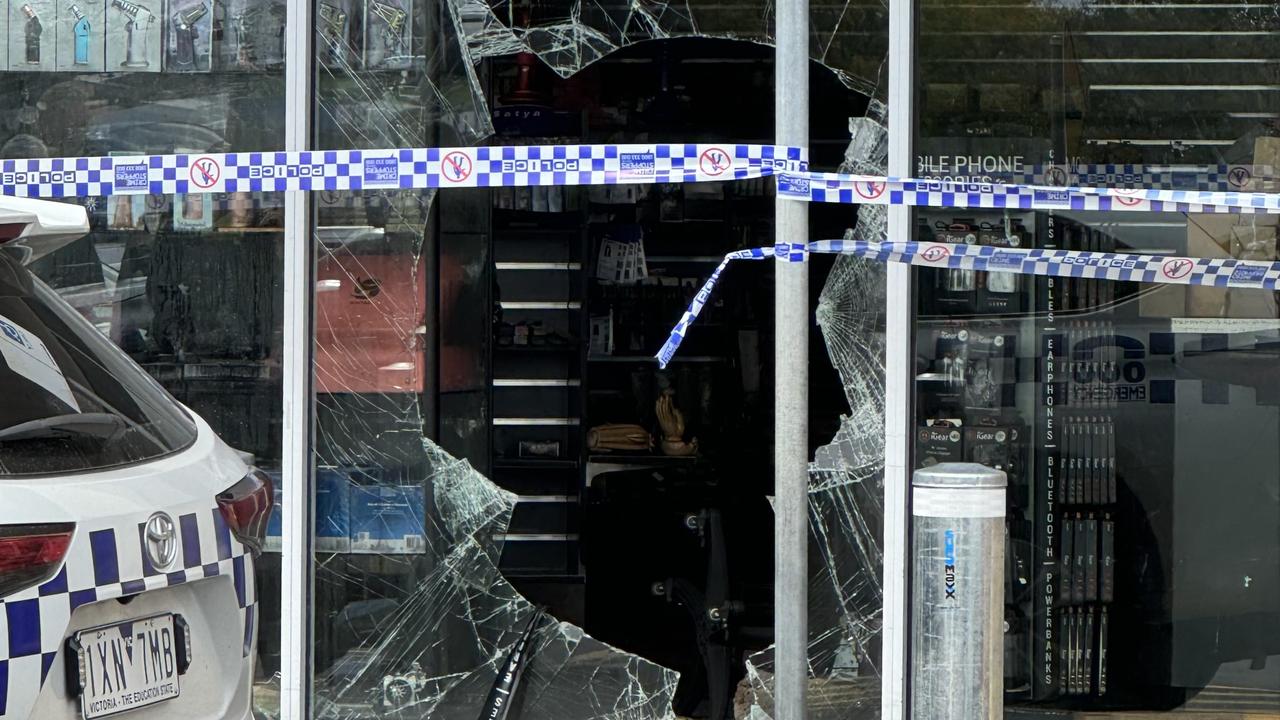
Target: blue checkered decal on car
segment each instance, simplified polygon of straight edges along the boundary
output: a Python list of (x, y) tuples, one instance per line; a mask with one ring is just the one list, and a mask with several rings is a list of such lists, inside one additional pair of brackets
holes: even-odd
[(147, 557), (143, 521), (107, 528), (78, 528), (63, 565), (53, 579), (0, 600), (0, 717), (27, 718), (71, 630), (73, 613), (83, 605), (222, 576), (230, 577), (241, 616), (244, 657), (251, 652), (256, 629), (256, 592), (253, 575), (253, 560), (246, 547), (234, 538), (217, 506), (207, 510), (177, 515), (180, 551), (174, 566), (179, 569), (165, 573), (154, 568)]

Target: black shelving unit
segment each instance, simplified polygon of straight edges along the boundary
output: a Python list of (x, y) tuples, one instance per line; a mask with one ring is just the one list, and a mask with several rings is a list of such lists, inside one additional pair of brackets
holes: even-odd
[[(490, 460), (494, 482), (517, 495), (516, 506), (504, 540), (500, 568), (528, 597), (575, 596), (566, 604), (581, 614), (583, 574), (579, 559), (579, 527), (585, 435), (584, 372), (587, 348), (585, 190), (573, 187), (496, 189), (490, 192), (494, 321), (489, 370), (492, 414)], [(557, 137), (502, 137), (498, 144), (537, 144), (574, 142), (581, 135), (582, 117), (570, 114), (553, 114), (564, 135)], [(555, 604), (564, 610), (563, 599)]]

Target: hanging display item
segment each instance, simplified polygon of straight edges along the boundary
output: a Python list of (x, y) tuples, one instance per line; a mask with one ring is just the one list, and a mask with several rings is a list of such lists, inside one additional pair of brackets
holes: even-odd
[(105, 70), (106, 47), (106, 4), (102, 2), (88, 2), (78, 0), (59, 9), (57, 24), (55, 69), (60, 71), (99, 72)]
[(8, 70), (17, 72), (48, 71), (55, 69), (55, 44), (58, 7), (53, 0), (11, 0), (8, 4)]
[(202, 0), (197, 0), (184, 5), (179, 5), (171, 14), (169, 25), (169, 41), (166, 46), (166, 70), (175, 72), (206, 71), (210, 69), (211, 54), (212, 20), (208, 5)]
[(106, 25), (106, 66), (108, 70), (123, 69), (134, 71), (157, 72), (161, 70), (160, 50), (162, 46), (162, 25), (151, 6), (141, 2), (135, 3), (128, 0), (111, 0)]

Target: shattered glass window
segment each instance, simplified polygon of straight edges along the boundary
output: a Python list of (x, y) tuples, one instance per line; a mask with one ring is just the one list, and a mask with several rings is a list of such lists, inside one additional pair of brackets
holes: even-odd
[[(849, 413), (841, 416), (836, 434), (816, 450), (809, 472), (810, 523), (809, 650), (810, 682), (806, 693), (809, 718), (879, 718), (883, 555), (885, 269), (880, 263), (850, 256), (838, 256), (822, 287), (815, 313), (828, 358), (842, 386)], [(839, 172), (873, 175), (887, 175), (886, 106), (873, 100), (864, 117), (849, 118), (850, 139)], [(766, 651), (749, 658), (747, 678), (739, 694), (734, 717), (761, 720), (772, 717), (772, 651)], [(845, 239), (885, 241), (888, 220), (882, 206), (862, 206)]]
[[(592, 216), (608, 216), (610, 202), (637, 203), (639, 192), (622, 199), (591, 191), (537, 193), (455, 189), (447, 191), (323, 191), (314, 193), (316, 274), (315, 714), (322, 719), (472, 717), (501, 706), (513, 717), (584, 718), (662, 718), (672, 716), (681, 678), (675, 671), (605, 643), (522, 596), (502, 571), (552, 543), (528, 536), (516, 515), (518, 498), (486, 477), (523, 458), (491, 455), (508, 426), (495, 423), (490, 352), (504, 342), (502, 306), (518, 307), (517, 286), (491, 286), (495, 263), (521, 264), (490, 243), (494, 209), (524, 210), (531, 236), (557, 232), (536, 204), (592, 203)], [(583, 71), (641, 41), (700, 37), (767, 43), (771, 37), (771, 6), (553, 4), (322, 0), (316, 1), (317, 147), (383, 148), (512, 142), (512, 127), (541, 123), (539, 144), (582, 141), (577, 116), (606, 117), (609, 134), (589, 141), (644, 142), (633, 124), (671, 111), (664, 103), (724, 107), (715, 97), (679, 97), (688, 90), (664, 79), (656, 96), (624, 87), (601, 87), (595, 98), (623, 110), (536, 107), (548, 82), (593, 83)], [(841, 265), (822, 301), (840, 347), (832, 353), (847, 383), (851, 412), (837, 446), (814, 471), (815, 575), (814, 672), (830, 689), (812, 697), (832, 708), (878, 710), (879, 474), (875, 449), (883, 397), (876, 273)], [(883, 84), (885, 7), (873, 2), (815, 6), (814, 56), (842, 90), (874, 95)], [(699, 227), (698, 204), (733, 197), (717, 186), (698, 193), (656, 189), (669, 223)], [(768, 661), (759, 657), (739, 691), (735, 716), (768, 714)], [(702, 600), (677, 583), (652, 589), (695, 609)], [(671, 380), (687, 397), (707, 373), (694, 367)], [(536, 330), (540, 342), (553, 346), (570, 334), (554, 325)], [(569, 452), (563, 440), (549, 438), (520, 452)], [(772, 73), (766, 60), (738, 61), (748, 76)], [(847, 143), (844, 113), (824, 120)], [(713, 132), (693, 125), (672, 141)], [(733, 127), (770, 126), (765, 114)], [(669, 66), (667, 51), (655, 47), (652, 56)], [(565, 256), (566, 268), (591, 257)], [(616, 59), (621, 65), (638, 62), (634, 53)], [(643, 361), (648, 347), (627, 348)]]

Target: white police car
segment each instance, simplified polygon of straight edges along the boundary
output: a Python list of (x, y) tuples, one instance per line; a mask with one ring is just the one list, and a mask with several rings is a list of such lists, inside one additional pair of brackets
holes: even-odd
[(133, 362), (30, 272), (25, 264), (88, 232), (86, 213), (79, 206), (0, 197), (0, 718), (167, 718), (237, 720), (251, 717), (250, 696), (256, 628), (253, 566), (273, 501), (269, 478), (247, 466), (202, 420), (182, 407)]

